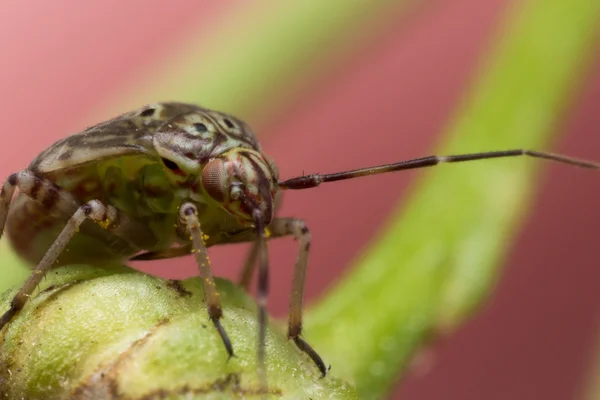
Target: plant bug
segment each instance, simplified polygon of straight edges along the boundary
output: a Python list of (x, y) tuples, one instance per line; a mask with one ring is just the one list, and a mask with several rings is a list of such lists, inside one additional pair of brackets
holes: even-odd
[(267, 242), (270, 238), (292, 236), (298, 240), (299, 250), (294, 272), (288, 322), (288, 336), (316, 365), (322, 376), (327, 374), (326, 365), (316, 351), (302, 338), (302, 304), (307, 263), (311, 241), (310, 232), (302, 219), (275, 217), (279, 191), (312, 188), (324, 183), (383, 173), (434, 166), (438, 164), (518, 156), (541, 158), (581, 167), (600, 169), (600, 164), (549, 153), (521, 149), (445, 156), (431, 156), (389, 164), (329, 174), (313, 174), (280, 181), (276, 166), (262, 151), (253, 131), (246, 123), (233, 116), (192, 105), (179, 103), (159, 103), (146, 106), (95, 126), (59, 141), (38, 155), (27, 168), (10, 176), (3, 185), (0, 195), (0, 232), (6, 231), (18, 254), (36, 266), (32, 274), (11, 301), (10, 307), (0, 318), (0, 331), (20, 311), (45, 274), (53, 267), (72, 263), (86, 263), (98, 265), (112, 261), (164, 259), (193, 254), (203, 283), (208, 315), (218, 333), (229, 356), (234, 356), (234, 347), (220, 322), (222, 311), (206, 248), (213, 245), (242, 242), (254, 242), (243, 270), (241, 284), (247, 287), (254, 268), (258, 264), (258, 353), (259, 375), (264, 379), (266, 304), (268, 292), (268, 271)]

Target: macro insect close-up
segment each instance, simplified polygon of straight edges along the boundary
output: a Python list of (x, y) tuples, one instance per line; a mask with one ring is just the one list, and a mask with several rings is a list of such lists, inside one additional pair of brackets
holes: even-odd
[[(261, 1), (249, 6), (184, 1), (168, 10), (151, 0), (140, 19), (137, 8), (111, 0), (100, 8), (47, 9), (43, 14), (24, 4), (9, 6), (0, 23), (0, 48), (6, 56), (0, 80), (8, 101), (0, 110), (4, 125), (0, 153), (0, 354), (0, 399), (199, 399), (203, 398), (368, 399), (593, 399), (597, 393), (595, 376), (600, 362), (590, 349), (596, 345), (598, 276), (595, 257), (600, 146), (593, 129), (598, 125), (595, 32), (600, 31), (600, 7), (578, 0), (579, 8), (566, 0), (480, 3), (473, 0), (436, 2), (338, 3)], [(90, 30), (81, 31), (73, 21), (87, 21)], [(113, 30), (97, 30), (110, 17)]]
[[(55, 266), (81, 263), (98, 264), (131, 260), (152, 260), (194, 254), (203, 284), (208, 315), (220, 336), (229, 356), (234, 357), (233, 345), (220, 321), (223, 314), (206, 247), (219, 244), (255, 242), (241, 276), (250, 277), (255, 264), (259, 264), (258, 291), (259, 319), (259, 369), (263, 369), (264, 362), (268, 273), (267, 239), (293, 235), (298, 241), (299, 251), (294, 274), (287, 335), (316, 365), (322, 377), (327, 375), (327, 367), (315, 350), (301, 338), (304, 285), (311, 242), (309, 229), (302, 219), (274, 217), (279, 190), (313, 188), (325, 183), (390, 172), (429, 167), (442, 163), (462, 162), (504, 157), (527, 156), (551, 160), (581, 167), (600, 169), (600, 164), (543, 152), (521, 149), (443, 156), (431, 156), (389, 164), (327, 174), (314, 174), (278, 181), (277, 166), (262, 153), (254, 133), (248, 125), (233, 116), (184, 103), (160, 103), (146, 106), (90, 128), (56, 143), (40, 154), (27, 169), (11, 175), (3, 186), (0, 196), (0, 232), (5, 228), (19, 254), (37, 265), (27, 282), (11, 300), (10, 307), (0, 318), (0, 329), (4, 328), (23, 307), (46, 273)], [(19, 189), (19, 195), (13, 200), (14, 189)]]

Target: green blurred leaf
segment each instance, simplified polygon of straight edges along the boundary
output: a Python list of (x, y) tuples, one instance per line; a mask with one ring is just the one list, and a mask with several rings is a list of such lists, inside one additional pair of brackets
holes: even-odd
[(161, 70), (151, 72), (135, 90), (127, 89), (133, 96), (125, 95), (125, 106), (119, 107), (118, 111), (153, 101), (174, 99), (199, 104), (209, 105), (211, 109), (223, 110), (242, 117), (252, 115), (253, 126), (265, 113), (274, 114), (291, 95), (307, 88), (321, 74), (344, 61), (344, 56), (356, 50), (378, 32), (382, 31), (390, 21), (422, 4), (425, 0), (340, 1), (292, 1), (264, 0), (237, 3), (235, 10), (228, 14), (226, 19), (207, 35), (193, 34), (191, 39), (171, 57), (164, 57), (168, 61)]
[(31, 271), (27, 266), (25, 262), (18, 258), (14, 252), (10, 248), (7, 238), (3, 238), (0, 242), (0, 265), (2, 269), (2, 274), (0, 280), (0, 293), (15, 285), (20, 282), (23, 282)]

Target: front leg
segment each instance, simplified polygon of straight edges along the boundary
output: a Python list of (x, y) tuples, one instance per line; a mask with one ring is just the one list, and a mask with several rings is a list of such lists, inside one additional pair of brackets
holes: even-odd
[[(248, 291), (250, 290), (250, 285), (253, 273), (256, 266), (256, 262), (258, 258), (259, 252), (259, 241), (254, 240), (246, 258), (246, 260), (239, 279), (239, 285)], [(283, 191), (278, 191), (275, 197), (274, 204), (274, 212), (276, 216), (282, 204), (283, 196)], [(254, 239), (253, 235), (250, 240)]]
[(310, 232), (304, 221), (300, 219), (290, 218), (275, 218), (269, 227), (270, 238), (292, 235), (298, 242), (299, 251), (294, 270), (294, 274), (289, 309), (288, 332), (288, 337), (294, 341), (298, 348), (307, 354), (317, 366), (323, 377), (327, 374), (327, 369), (322, 359), (316, 351), (305, 341), (300, 336), (302, 329), (302, 318), (304, 287), (306, 276), (308, 256), (311, 243), (311, 237)]
[(208, 313), (210, 319), (217, 330), (230, 357), (234, 356), (232, 344), (220, 322), (222, 315), (222, 309), (220, 301), (220, 296), (217, 290), (212, 273), (210, 259), (209, 259), (198, 216), (198, 211), (195, 205), (191, 203), (184, 203), (179, 209), (180, 222), (190, 236), (192, 243), (192, 250), (197, 264), (204, 289), (204, 295)]

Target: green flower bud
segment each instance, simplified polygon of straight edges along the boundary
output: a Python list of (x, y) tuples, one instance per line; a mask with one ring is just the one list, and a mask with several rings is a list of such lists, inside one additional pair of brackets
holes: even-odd
[[(216, 330), (208, 318), (200, 280), (195, 278), (183, 281), (169, 281), (146, 275), (121, 266), (99, 269), (88, 266), (70, 266), (51, 271), (22, 311), (0, 334), (0, 399), (211, 399), (234, 398), (321, 399), (330, 398), (353, 399), (358, 397), (352, 385), (329, 376), (322, 379), (314, 364), (287, 339), (283, 329), (271, 323), (267, 331), (267, 359), (268, 394), (261, 393), (257, 371), (257, 336), (256, 305), (244, 290), (225, 280), (217, 280), (224, 312), (222, 323), (232, 342), (236, 356), (230, 359)], [(0, 313), (5, 311), (16, 289), (0, 295)]]

